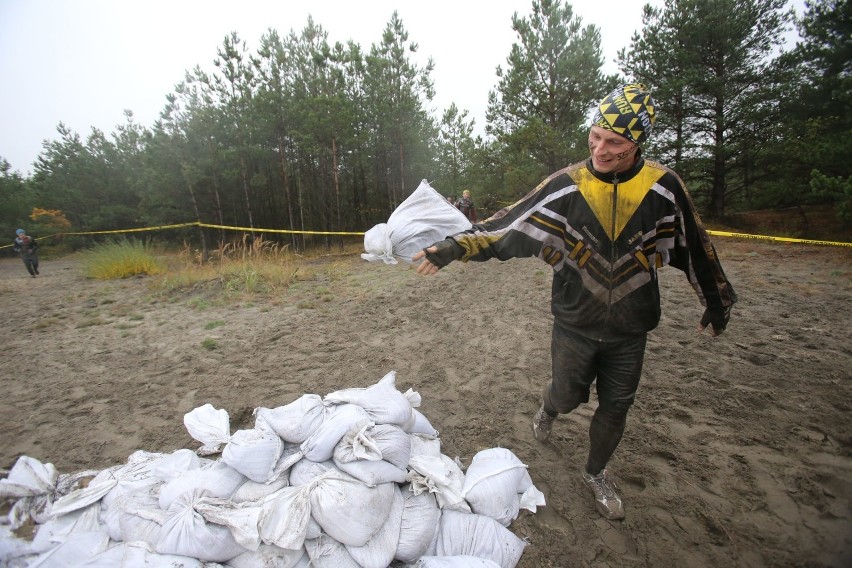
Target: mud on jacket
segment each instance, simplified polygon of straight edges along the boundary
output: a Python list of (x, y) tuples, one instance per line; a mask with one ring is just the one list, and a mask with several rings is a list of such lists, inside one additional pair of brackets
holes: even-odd
[(469, 230), (453, 236), (452, 256), (455, 260), (470, 261), (536, 256), (554, 269), (551, 309), (556, 321), (588, 336), (604, 339), (645, 332), (655, 328), (660, 320), (660, 299), (656, 270), (666, 264), (683, 270), (705, 308), (724, 309), (736, 303), (736, 295), (719, 262), (716, 253), (683, 182), (671, 169), (640, 157), (632, 169), (616, 174), (600, 174), (592, 168), (590, 159), (555, 172), (522, 199)]

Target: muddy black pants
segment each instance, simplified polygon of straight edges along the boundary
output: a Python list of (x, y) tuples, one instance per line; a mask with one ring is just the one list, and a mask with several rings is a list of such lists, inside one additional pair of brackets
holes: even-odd
[(589, 429), (590, 448), (586, 467), (588, 473), (597, 474), (605, 467), (620, 441), (625, 428), (628, 410), (634, 401), (642, 370), (647, 334), (642, 334), (612, 341), (602, 341), (586, 337), (554, 322), (551, 341), (552, 361), (552, 379), (544, 389), (543, 398), (545, 411), (552, 416), (561, 413), (568, 413), (581, 404), (589, 401), (591, 384), (596, 381), (598, 404)]
[(39, 274), (38, 267), (39, 263), (37, 255), (33, 254), (23, 254), (22, 259), (25, 266), (30, 275), (34, 276)]

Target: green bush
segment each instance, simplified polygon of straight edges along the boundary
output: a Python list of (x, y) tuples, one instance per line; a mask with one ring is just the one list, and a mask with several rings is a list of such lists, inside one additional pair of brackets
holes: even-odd
[(87, 277), (103, 280), (125, 278), (141, 274), (151, 275), (161, 273), (164, 269), (145, 243), (131, 239), (115, 241), (110, 241), (87, 250), (82, 253), (81, 260)]
[(823, 174), (817, 170), (812, 170), (811, 175), (810, 187), (813, 193), (821, 197), (826, 197), (832, 200), (835, 204), (838, 218), (846, 224), (852, 224), (852, 177), (830, 177)]

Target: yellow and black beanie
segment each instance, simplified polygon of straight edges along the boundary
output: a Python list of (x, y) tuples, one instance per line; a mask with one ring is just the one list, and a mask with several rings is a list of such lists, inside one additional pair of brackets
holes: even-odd
[(638, 144), (647, 139), (655, 121), (655, 104), (650, 92), (642, 83), (635, 83), (621, 86), (615, 89), (600, 102), (592, 121), (592, 125), (601, 127), (616, 133)]

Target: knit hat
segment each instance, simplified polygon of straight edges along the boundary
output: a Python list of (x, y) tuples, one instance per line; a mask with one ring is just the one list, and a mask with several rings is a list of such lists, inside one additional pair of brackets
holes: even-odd
[(600, 102), (592, 120), (592, 125), (604, 128), (622, 136), (638, 144), (644, 142), (647, 138), (655, 121), (655, 104), (648, 89), (642, 83), (635, 83), (621, 86), (615, 89)]
[(19, 229), (16, 230), (16, 235), (20, 235), (25, 234), (25, 232), (24, 230), (19, 228)]

